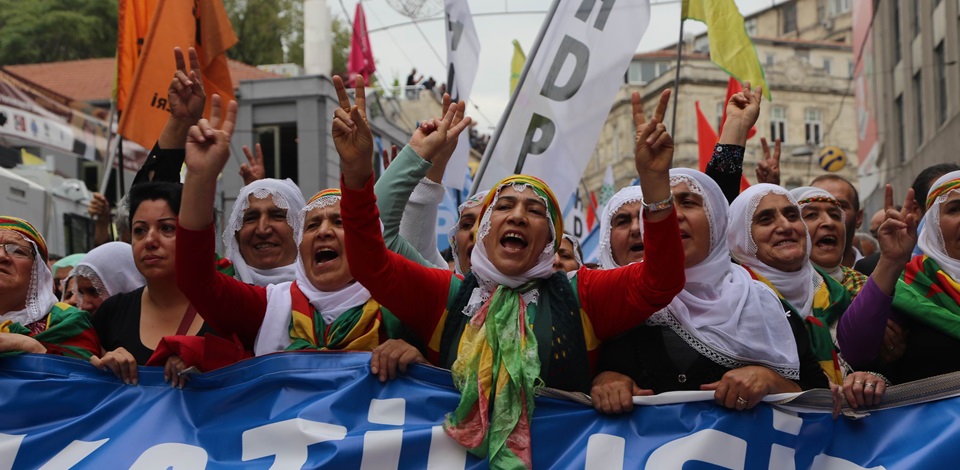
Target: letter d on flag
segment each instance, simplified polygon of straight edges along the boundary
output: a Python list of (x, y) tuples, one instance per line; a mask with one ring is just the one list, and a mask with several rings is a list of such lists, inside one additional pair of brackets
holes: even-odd
[(504, 177), (516, 173), (530, 174), (543, 179), (561, 199), (559, 203), (563, 208), (576, 189), (593, 151), (625, 72), (649, 24), (650, 14), (650, 0), (556, 0), (546, 18), (538, 38), (528, 57), (518, 85), (491, 141), (475, 181), (473, 192), (488, 189)]

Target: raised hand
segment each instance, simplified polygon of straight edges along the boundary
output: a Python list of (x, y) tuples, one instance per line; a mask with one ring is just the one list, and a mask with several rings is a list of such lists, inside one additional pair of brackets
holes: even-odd
[(389, 153), (387, 149), (382, 149), (382, 156), (383, 168), (384, 170), (388, 169), (390, 164), (396, 159), (399, 151), (397, 145), (391, 145), (391, 149)]
[(764, 157), (758, 161), (756, 172), (758, 183), (768, 183), (776, 185), (780, 185), (780, 174), (781, 140), (776, 138), (773, 154), (771, 154), (770, 148), (765, 138), (761, 137), (761, 144)]
[[(762, 97), (762, 88), (759, 86), (751, 88), (750, 82), (743, 82), (743, 89), (739, 92), (732, 95), (726, 106), (726, 123), (736, 124), (742, 128), (743, 135), (745, 136), (749, 129), (755, 125), (759, 116)], [(727, 127), (725, 123), (724, 130)]]
[(410, 147), (423, 159), (432, 162), (436, 162), (442, 158), (442, 164), (445, 165), (455, 149), (458, 136), (471, 122), (471, 117), (463, 117), (466, 102), (460, 102), (448, 107), (440, 118), (434, 118), (423, 122), (415, 131), (409, 142)]
[(358, 189), (362, 187), (373, 172), (373, 151), (374, 145), (372, 133), (367, 123), (366, 112), (365, 91), (362, 76), (357, 76), (355, 80), (355, 105), (351, 105), (350, 100), (342, 80), (339, 76), (334, 76), (333, 81), (339, 99), (340, 107), (335, 110), (332, 126), (332, 134), (336, 149), (340, 157), (344, 180), (348, 187)]
[(665, 89), (661, 95), (654, 115), (648, 122), (643, 112), (641, 99), (638, 92), (634, 92), (632, 96), (633, 117), (636, 128), (635, 161), (639, 175), (647, 173), (668, 173), (672, 165), (674, 149), (674, 143), (663, 122), (664, 117), (669, 101), (671, 93), (671, 89)]
[(250, 150), (246, 145), (241, 147), (247, 159), (248, 163), (244, 163), (240, 165), (239, 173), (244, 182), (244, 185), (248, 185), (258, 180), (265, 178), (265, 170), (263, 162), (263, 155), (261, 146), (258, 142), (255, 146), (256, 154), (252, 154)]
[(185, 161), (188, 173), (207, 181), (214, 181), (223, 169), (230, 155), (230, 142), (236, 121), (237, 111), (237, 103), (232, 101), (228, 104), (225, 118), (221, 118), (219, 110), (219, 95), (214, 95), (213, 101), (211, 120), (201, 119), (196, 125), (191, 127), (187, 137)]
[(893, 204), (893, 188), (888, 184), (885, 188), (885, 214), (886, 218), (880, 227), (877, 236), (881, 252), (881, 258), (894, 262), (901, 267), (909, 261), (918, 239), (915, 211), (916, 202), (914, 198), (914, 193), (912, 188), (908, 190), (902, 209), (898, 212)]
[(177, 46), (174, 50), (174, 55), (177, 69), (168, 89), (168, 103), (172, 117), (192, 125), (199, 121), (203, 113), (206, 98), (200, 73), (201, 68), (197, 52), (193, 47), (189, 48), (188, 52), (191, 70), (187, 70), (182, 50)]
[(88, 206), (88, 214), (99, 223), (104, 223), (109, 224), (110, 220), (110, 210), (109, 203), (103, 195), (95, 192)]

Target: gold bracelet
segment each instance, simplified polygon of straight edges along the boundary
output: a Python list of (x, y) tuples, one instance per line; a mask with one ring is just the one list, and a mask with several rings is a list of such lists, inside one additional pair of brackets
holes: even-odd
[(671, 192), (669, 197), (661, 201), (649, 204), (644, 200), (642, 198), (641, 202), (645, 211), (650, 212), (656, 212), (664, 210), (673, 207), (674, 197)]

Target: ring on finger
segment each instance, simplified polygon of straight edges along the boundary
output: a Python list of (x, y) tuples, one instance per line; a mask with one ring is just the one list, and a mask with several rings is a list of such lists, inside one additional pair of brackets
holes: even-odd
[(864, 382), (861, 380), (854, 380), (853, 384), (861, 384)]
[(748, 405), (748, 401), (742, 397), (738, 396), (736, 401), (737, 405), (744, 406)]
[(876, 383), (874, 382), (867, 382), (864, 386), (864, 388), (874, 388), (876, 385)]

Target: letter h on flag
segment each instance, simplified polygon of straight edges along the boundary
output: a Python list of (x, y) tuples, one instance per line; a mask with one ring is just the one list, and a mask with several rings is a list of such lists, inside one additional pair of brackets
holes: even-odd
[(119, 134), (149, 149), (157, 139), (169, 117), (167, 92), (176, 67), (174, 61), (173, 48), (180, 47), (186, 55), (187, 48), (193, 47), (197, 50), (201, 66), (200, 72), (207, 100), (203, 116), (210, 117), (212, 95), (219, 94), (224, 104), (234, 99), (234, 89), (225, 54), (226, 50), (238, 42), (223, 6), (221, 0), (158, 0), (140, 56), (119, 125)]

